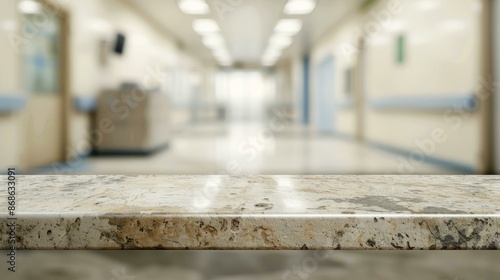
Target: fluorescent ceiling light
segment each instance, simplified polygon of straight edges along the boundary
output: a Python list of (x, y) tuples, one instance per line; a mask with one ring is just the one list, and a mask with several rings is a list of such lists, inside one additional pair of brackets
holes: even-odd
[(21, 12), (25, 14), (36, 14), (41, 13), (42, 9), (42, 8), (41, 4), (33, 0), (24, 0), (20, 2), (19, 1), (18, 7)]
[(285, 14), (294, 15), (299, 15), (308, 14), (312, 12), (315, 9), (316, 5), (316, 1), (314, 0), (288, 0), (287, 4), (285, 5), (284, 12)]
[(218, 48), (223, 47), (225, 43), (223, 37), (219, 35), (210, 35), (212, 36), (208, 36), (204, 37), (202, 41), (204, 45), (208, 48)]
[(298, 19), (281, 19), (277, 24), (275, 28), (275, 32), (284, 34), (293, 35), (297, 34), (302, 28), (302, 21)]
[(214, 20), (208, 19), (198, 19), (193, 22), (193, 28), (195, 32), (201, 35), (203, 35), (218, 32), (219, 28), (217, 24)]
[(270, 40), (269, 43), (269, 44), (272, 48), (276, 48), (283, 49), (289, 47), (292, 43), (293, 41), (291, 37), (290, 36), (280, 35), (273, 35)]
[(203, 14), (207, 14), (211, 11), (208, 5), (205, 0), (178, 0), (178, 5), (181, 11), (186, 14), (198, 14), (196, 15)]

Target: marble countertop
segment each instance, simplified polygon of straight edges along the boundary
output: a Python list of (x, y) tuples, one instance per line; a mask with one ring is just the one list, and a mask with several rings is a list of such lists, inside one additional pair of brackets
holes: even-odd
[[(21, 249), (406, 249), (500, 249), (500, 176), (246, 176), (240, 177), (220, 176), (17, 176), (16, 246)], [(0, 248), (8, 249), (9, 223), (7, 212), (7, 187), (0, 194)], [(7, 178), (0, 178), (0, 184), (7, 186)]]

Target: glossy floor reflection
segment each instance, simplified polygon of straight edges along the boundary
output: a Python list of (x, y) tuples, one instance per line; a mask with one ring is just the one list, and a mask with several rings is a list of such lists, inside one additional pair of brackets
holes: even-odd
[(97, 280), (167, 279), (184, 280), (239, 280), (262, 279), (291, 280), (304, 279), (315, 280), (338, 279), (357, 279), (411, 280), (415, 279), (438, 280), (463, 280), (470, 279), (495, 280), (500, 278), (500, 254), (496, 251), (326, 251), (102, 251), (98, 252), (84, 251), (19, 251), (18, 271), (7, 275), (4, 279), (27, 280), (57, 280), (61, 279), (84, 280), (88, 279)]
[(179, 132), (174, 133), (169, 148), (159, 153), (147, 157), (107, 156), (92, 157), (84, 160), (80, 165), (87, 167), (71, 169), (69, 173), (80, 174), (187, 174), (261, 175), (354, 174), (455, 174), (456, 172), (425, 163), (418, 163), (412, 166), (413, 172), (408, 172), (406, 168), (401, 168), (405, 157), (363, 145), (351, 139), (330, 135), (314, 133), (297, 126), (288, 126), (281, 129), (271, 129), (272, 124), (242, 123), (233, 123), (228, 125), (216, 124), (189, 126)]

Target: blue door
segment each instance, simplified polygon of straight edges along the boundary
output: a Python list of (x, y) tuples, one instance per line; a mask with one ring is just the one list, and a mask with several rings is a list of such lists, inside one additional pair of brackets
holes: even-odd
[(320, 132), (331, 133), (335, 131), (334, 122), (334, 116), (335, 118), (334, 109), (334, 62), (333, 57), (329, 56), (318, 65), (317, 74), (317, 91), (318, 95), (316, 99), (317, 101), (316, 112), (317, 110), (317, 119), (318, 129)]

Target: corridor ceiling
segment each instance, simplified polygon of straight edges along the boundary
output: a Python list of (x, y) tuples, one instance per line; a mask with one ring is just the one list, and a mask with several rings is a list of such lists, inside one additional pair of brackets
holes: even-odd
[(181, 12), (177, 4), (177, 0), (122, 0), (127, 2), (164, 32), (178, 40), (178, 44), (188, 51), (207, 61), (216, 63), (210, 50), (203, 45), (201, 37), (192, 29), (192, 24), (195, 19), (203, 19), (207, 18), (216, 20), (218, 24), (234, 62), (249, 65), (258, 65), (266, 48), (269, 39), (279, 19), (292, 18), (302, 19), (304, 23), (302, 30), (294, 39), (292, 46), (285, 50), (281, 59), (288, 57), (292, 54), (304, 52), (312, 44), (337, 24), (345, 16), (359, 7), (364, 0), (318, 0), (315, 10), (307, 15), (284, 15), (283, 10), (287, 0), (207, 0), (211, 10), (209, 14), (203, 15), (188, 15)]

